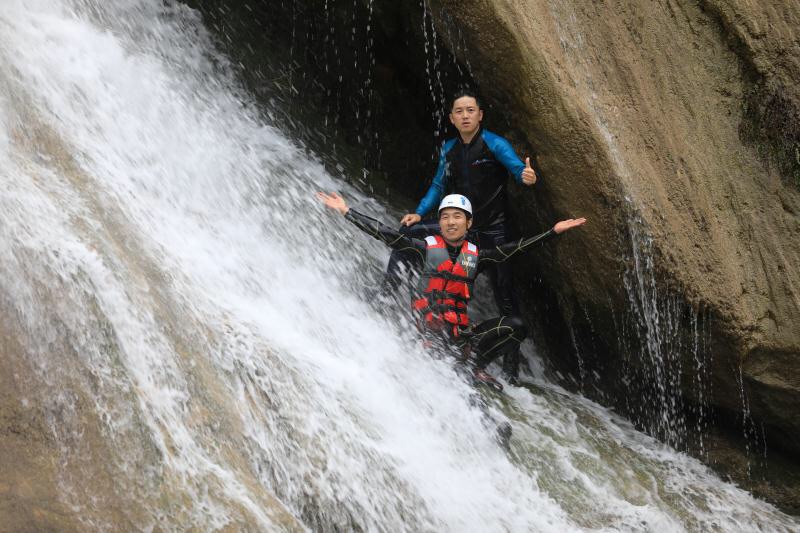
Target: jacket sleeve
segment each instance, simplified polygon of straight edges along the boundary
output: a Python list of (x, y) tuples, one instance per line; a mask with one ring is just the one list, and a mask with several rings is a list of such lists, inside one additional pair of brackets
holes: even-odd
[(542, 244), (558, 235), (552, 228), (549, 231), (532, 237), (522, 239), (501, 245), (493, 249), (479, 250), (478, 267), (482, 268), (492, 263), (500, 263), (530, 250), (538, 244)]
[(510, 143), (504, 138), (491, 132), (484, 131), (484, 141), (500, 163), (505, 167), (518, 183), (522, 183), (522, 172), (525, 168), (525, 164), (517, 155)]
[(445, 156), (455, 143), (451, 141), (447, 141), (442, 147), (440, 154), (437, 170), (429, 189), (416, 208), (415, 213), (423, 217), (430, 213), (432, 209), (438, 206), (444, 194), (446, 179), (447, 161)]
[(398, 250), (414, 250), (420, 253), (424, 257), (426, 248), (426, 244), (424, 240), (414, 239), (402, 234), (398, 231), (382, 224), (377, 220), (357, 212), (351, 208), (344, 217), (361, 230), (372, 237), (383, 242), (392, 248)]

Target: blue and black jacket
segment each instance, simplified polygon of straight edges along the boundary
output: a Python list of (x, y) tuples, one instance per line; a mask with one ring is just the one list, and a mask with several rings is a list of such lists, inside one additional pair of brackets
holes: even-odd
[(473, 208), (473, 229), (479, 229), (505, 221), (506, 195), (506, 184), (509, 173), (519, 184), (525, 166), (506, 139), (481, 128), (469, 144), (465, 144), (459, 136), (445, 142), (440, 153), (439, 164), (431, 186), (417, 207), (416, 213), (423, 217), (435, 211), (445, 194), (462, 194), (471, 200)]

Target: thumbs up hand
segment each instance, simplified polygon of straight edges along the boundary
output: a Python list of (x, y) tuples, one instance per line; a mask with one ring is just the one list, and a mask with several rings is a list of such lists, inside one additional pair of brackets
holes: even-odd
[(522, 180), (523, 184), (530, 186), (536, 183), (537, 179), (537, 175), (530, 163), (530, 157), (527, 157), (525, 161), (525, 167), (522, 172)]

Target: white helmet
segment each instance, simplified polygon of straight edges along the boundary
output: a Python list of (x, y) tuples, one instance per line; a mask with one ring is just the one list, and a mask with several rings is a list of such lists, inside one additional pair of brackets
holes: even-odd
[(441, 202), (438, 209), (439, 214), (444, 208), (455, 208), (463, 210), (471, 217), (472, 215), (472, 209), (471, 202), (465, 196), (458, 194), (451, 194), (444, 197)]

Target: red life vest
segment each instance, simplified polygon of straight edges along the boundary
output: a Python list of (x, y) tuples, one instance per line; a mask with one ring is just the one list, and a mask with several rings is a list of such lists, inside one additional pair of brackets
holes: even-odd
[(453, 335), (458, 336), (458, 327), (468, 325), (467, 305), (471, 295), (471, 286), (477, 274), (478, 256), (478, 247), (465, 240), (454, 263), (450, 258), (446, 243), (440, 235), (426, 237), (427, 246), (425, 264), (419, 287), (420, 297), (413, 301), (413, 308), (421, 313), (426, 327), (436, 330), (452, 327)]

